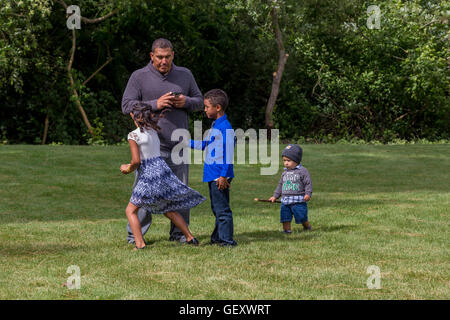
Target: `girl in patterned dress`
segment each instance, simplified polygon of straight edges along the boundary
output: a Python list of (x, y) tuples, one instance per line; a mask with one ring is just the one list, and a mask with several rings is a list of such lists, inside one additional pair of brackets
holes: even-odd
[(185, 221), (176, 210), (189, 209), (196, 206), (206, 200), (201, 194), (182, 183), (174, 174), (160, 155), (160, 143), (156, 129), (159, 130), (150, 106), (143, 103), (139, 103), (134, 106), (131, 115), (138, 129), (129, 133), (128, 138), (132, 159), (130, 164), (121, 164), (120, 171), (126, 175), (137, 169), (137, 177), (129, 203), (126, 209), (126, 215), (135, 239), (135, 250), (142, 249), (146, 247), (141, 230), (141, 226), (137, 214), (139, 208), (145, 208), (150, 214), (163, 214), (173, 222), (183, 233), (188, 244), (195, 245), (199, 244), (198, 240), (192, 235)]

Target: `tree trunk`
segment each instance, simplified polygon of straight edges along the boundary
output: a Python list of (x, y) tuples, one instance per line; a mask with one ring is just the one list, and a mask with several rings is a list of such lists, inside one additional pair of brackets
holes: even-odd
[(49, 114), (47, 113), (44, 124), (44, 130), (43, 137), (41, 143), (43, 145), (47, 144), (46, 143), (48, 130), (49, 124)]
[(68, 69), (68, 74), (70, 81), (72, 92), (75, 99), (75, 102), (82, 116), (83, 120), (89, 131), (92, 136), (94, 133), (93, 129), (89, 121), (86, 113), (83, 107), (82, 106), (76, 89), (74, 80), (71, 71), (72, 66), (74, 58), (74, 54), (76, 49), (76, 38), (75, 29), (72, 29), (72, 46), (71, 55), (68, 66), (67, 71)]
[[(84, 122), (87, 127), (90, 134), (93, 135), (94, 133), (93, 129), (90, 123), (86, 113), (84, 109), (81, 104), (80, 100), (71, 71), (75, 53), (76, 47), (76, 36), (75, 29), (72, 29), (72, 46), (70, 59), (67, 68), (69, 78), (73, 96), (76, 104), (82, 116)], [(92, 24), (97, 23), (103, 21), (119, 11), (116, 9), (102, 17), (94, 19), (89, 19), (85, 17), (80, 17), (84, 23)], [(110, 62), (113, 58), (109, 57), (108, 61), (103, 65), (88, 78), (83, 84), (85, 84)], [(66, 10), (68, 7), (64, 0), (57, 0)]]
[(285, 51), (283, 43), (282, 36), (279, 26), (277, 12), (275, 8), (272, 8), (271, 12), (272, 22), (277, 43), (278, 50), (279, 54), (278, 66), (277, 71), (273, 73), (273, 77), (272, 88), (269, 100), (266, 107), (265, 118), (265, 123), (269, 133), (274, 127), (272, 117), (273, 112), (278, 94), (282, 76), (284, 71), (285, 65), (287, 61), (289, 55)]

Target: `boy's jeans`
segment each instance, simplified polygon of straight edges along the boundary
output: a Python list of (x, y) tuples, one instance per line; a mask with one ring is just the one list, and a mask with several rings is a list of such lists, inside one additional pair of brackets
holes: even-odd
[[(215, 228), (211, 236), (211, 243), (215, 243), (223, 245), (229, 245), (234, 246), (238, 244), (233, 240), (233, 221), (232, 212), (230, 208), (229, 201), (229, 188), (223, 190), (219, 190), (217, 184), (216, 186), (216, 181), (209, 181), (208, 184), (212, 210), (216, 218)], [(228, 179), (229, 183), (230, 183), (232, 179)]]

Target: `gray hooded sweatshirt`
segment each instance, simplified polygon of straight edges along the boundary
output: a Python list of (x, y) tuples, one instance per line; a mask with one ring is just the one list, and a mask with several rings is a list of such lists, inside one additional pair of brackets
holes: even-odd
[(168, 92), (181, 92), (186, 98), (186, 105), (182, 108), (171, 108), (171, 111), (165, 113), (164, 117), (159, 119), (158, 125), (162, 129), (158, 134), (160, 139), (161, 147), (161, 151), (165, 151), (170, 152), (174, 145), (178, 143), (177, 141), (171, 141), (171, 135), (174, 130), (178, 128), (188, 129), (188, 112), (203, 111), (203, 97), (190, 70), (186, 68), (177, 66), (172, 63), (172, 67), (168, 74), (164, 75), (159, 72), (151, 62), (146, 66), (137, 70), (130, 77), (123, 95), (122, 104), (122, 111), (126, 116), (131, 112), (134, 105), (138, 102), (145, 102), (151, 105), (153, 110), (157, 113), (161, 113), (157, 109), (157, 99)]
[(312, 196), (312, 184), (310, 176), (308, 170), (299, 164), (298, 166), (294, 168), (289, 170), (285, 168), (285, 170), (282, 174), (278, 185), (273, 195), (277, 199), (281, 196), (285, 197), (288, 196), (302, 196), (306, 195)]

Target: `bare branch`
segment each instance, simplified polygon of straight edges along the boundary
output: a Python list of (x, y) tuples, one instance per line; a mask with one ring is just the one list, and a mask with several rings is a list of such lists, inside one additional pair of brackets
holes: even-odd
[(76, 34), (75, 29), (72, 29), (72, 43), (71, 54), (68, 65), (67, 70), (68, 68), (68, 72), (71, 72), (72, 65), (74, 60), (74, 56), (76, 48)]
[(107, 61), (99, 68), (86, 79), (82, 84), (83, 85), (87, 85), (85, 84), (89, 81), (99, 72), (108, 64), (114, 59), (111, 57), (109, 57)]
[(119, 11), (120, 10), (116, 9), (106, 15), (102, 17), (94, 19), (84, 18), (86, 17), (81, 17), (81, 19), (83, 22), (91, 24), (103, 21), (113, 15), (119, 12)]
[(285, 51), (282, 38), (282, 34), (280, 30), (278, 20), (277, 11), (274, 6), (271, 11), (272, 22), (274, 30), (278, 48), (279, 54), (278, 66), (277, 71), (273, 73), (273, 79), (271, 93), (266, 108), (265, 117), (266, 127), (270, 129), (273, 128), (272, 114), (275, 106), (276, 101), (279, 91), (281, 80), (287, 60), (289, 55)]
[(75, 29), (72, 29), (72, 43), (71, 54), (69, 62), (67, 68), (69, 78), (72, 91), (77, 106), (82, 116), (83, 120), (89, 131), (92, 136), (94, 133), (93, 129), (90, 123), (86, 113), (84, 109), (81, 104), (79, 96), (75, 86), (75, 82), (71, 71), (73, 62), (74, 60), (74, 56), (76, 48), (76, 34)]
[[(111, 16), (115, 14), (120, 11), (117, 9), (116, 9), (102, 17), (97, 18), (93, 19), (88, 18), (81, 16), (80, 17), (83, 22), (90, 24), (97, 23), (105, 20)], [(56, 0), (67, 10), (68, 7), (66, 3), (62, 0)]]
[(277, 12), (275, 8), (273, 7), (271, 11), (272, 22), (274, 29), (275, 34), (278, 48), (279, 52), (284, 51), (284, 47), (282, 37), (282, 35), (279, 27), (278, 18)]
[(423, 25), (422, 28), (426, 28), (428, 26), (437, 22), (439, 22), (442, 20), (433, 20)]
[(43, 145), (47, 144), (46, 143), (47, 136), (48, 132), (49, 124), (49, 114), (48, 111), (44, 122), (44, 130), (43, 137), (41, 143)]
[[(75, 29), (72, 29), (72, 45), (70, 57), (67, 68), (68, 74), (73, 95), (75, 99), (75, 102), (82, 116), (83, 120), (89, 131), (92, 136), (94, 133), (93, 129), (90, 123), (86, 113), (81, 103), (75, 84), (71, 70), (73, 65), (76, 47), (76, 34)], [(83, 22), (90, 24), (97, 23), (103, 21), (119, 11), (116, 9), (102, 17), (94, 19), (84, 18), (86, 17), (80, 17)], [(108, 64), (111, 62), (112, 58), (110, 56), (109, 59), (87, 79), (83, 82), (83, 86)], [(68, 7), (64, 0), (57, 0), (58, 4), (59, 3), (67, 10)], [(108, 49), (108, 57), (109, 55), (109, 47)]]
[(322, 87), (320, 84), (321, 76), (321, 72), (323, 68), (323, 64), (320, 68), (320, 70), (318, 72), (318, 79), (312, 90), (311, 96), (313, 96), (315, 94), (315, 90), (317, 86), (318, 85)]

